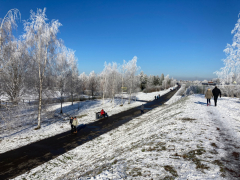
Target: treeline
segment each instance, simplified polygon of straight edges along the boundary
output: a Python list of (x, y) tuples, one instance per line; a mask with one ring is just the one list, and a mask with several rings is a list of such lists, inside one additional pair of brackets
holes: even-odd
[(163, 75), (165, 74), (161, 74), (161, 76), (156, 75), (158, 76), (152, 75), (148, 76), (142, 71), (141, 70), (140, 77), (140, 86), (142, 91), (147, 93), (150, 92), (157, 91), (161, 90), (166, 89), (175, 85), (177, 82), (176, 80), (172, 78), (170, 79), (169, 75), (165, 76)]

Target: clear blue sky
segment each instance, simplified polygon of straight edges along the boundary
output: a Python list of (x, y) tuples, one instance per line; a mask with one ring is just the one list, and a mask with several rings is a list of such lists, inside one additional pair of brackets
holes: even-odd
[[(15, 8), (19, 9), (22, 15), (22, 20), (28, 19), (30, 15), (30, 10), (36, 11), (39, 8), (47, 8), (47, 16), (49, 20), (58, 19), (63, 26), (60, 28), (60, 32), (58, 37), (64, 40), (66, 46), (76, 51), (76, 56), (78, 60), (80, 73), (84, 72), (89, 73), (93, 70), (99, 74), (104, 68), (104, 62), (113, 62), (122, 63), (123, 59), (127, 60), (131, 60), (134, 56), (138, 56), (138, 64), (145, 73), (155, 75), (168, 74), (172, 77), (179, 79), (189, 79), (196, 78), (207, 79), (217, 77), (212, 73), (224, 66), (221, 60), (226, 57), (223, 51), (227, 44), (232, 42), (232, 38), (231, 31), (237, 21), (240, 10), (240, 0), (156, 0), (157, 1), (149, 0), (121, 0), (97, 1), (87, 0), (83, 1), (75, 0), (0, 0), (0, 17), (3, 18), (9, 9)], [(23, 30), (21, 25), (19, 25), (18, 34), (22, 34)]]

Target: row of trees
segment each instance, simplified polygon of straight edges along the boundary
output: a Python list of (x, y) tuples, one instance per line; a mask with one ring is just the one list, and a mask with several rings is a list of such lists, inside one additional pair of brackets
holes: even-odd
[(226, 54), (227, 58), (223, 60), (225, 66), (218, 71), (214, 72), (218, 77), (219, 78), (221, 83), (223, 84), (227, 83), (228, 84), (232, 84), (232, 83), (236, 84), (240, 84), (240, 41), (240, 17), (234, 27), (234, 28), (231, 32), (233, 35), (234, 33), (233, 39), (233, 43), (231, 44), (227, 44), (226, 49), (225, 47), (224, 51)]
[(141, 69), (137, 65), (137, 58), (135, 55), (132, 60), (126, 61), (124, 60), (122, 64), (118, 64), (114, 62), (108, 64), (105, 62), (103, 71), (98, 75), (93, 72), (91, 72), (88, 77), (85, 73), (81, 73), (78, 80), (80, 84), (78, 92), (83, 92), (88, 89), (92, 96), (97, 95), (101, 96), (104, 104), (104, 97), (108, 97), (112, 98), (112, 102), (114, 103), (114, 98), (116, 94), (121, 94), (123, 100), (123, 93), (129, 94), (128, 98), (129, 98), (128, 102), (130, 103), (132, 98), (132, 94), (140, 91), (141, 90), (146, 90), (146, 92), (159, 90), (162, 89), (166, 89), (170, 87), (175, 85), (177, 81), (174, 78), (170, 79), (168, 74), (165, 78), (163, 73), (160, 78), (159, 76), (146, 75), (142, 70), (140, 74), (136, 73)]
[(165, 74), (161, 74), (161, 76), (156, 75), (158, 76), (153, 75), (147, 76), (142, 70), (139, 76), (140, 80), (140, 84), (141, 90), (144, 90), (146, 92), (150, 92), (155, 90), (155, 89), (159, 90), (160, 89), (166, 89), (170, 87), (175, 85), (177, 81), (176, 80), (172, 78), (170, 79), (169, 75), (165, 76), (163, 75)]
[(114, 98), (116, 94), (122, 94), (122, 101), (124, 93), (128, 93), (129, 103), (131, 102), (133, 93), (146, 89), (158, 87), (164, 89), (174, 85), (176, 81), (162, 74), (161, 77), (157, 76), (147, 76), (142, 72), (138, 75), (140, 69), (137, 65), (137, 58), (135, 55), (132, 60), (126, 61), (124, 60), (122, 64), (118, 64), (114, 62), (110, 63), (105, 62), (103, 71), (97, 75), (93, 70), (88, 76), (84, 72), (80, 74), (77, 67), (77, 59), (74, 51), (66, 47), (63, 41), (57, 37), (61, 24), (56, 19), (49, 22), (46, 16), (46, 9), (39, 9), (35, 12), (31, 11), (29, 20), (24, 21), (24, 34), (17, 38), (14, 36), (13, 29), (17, 27), (17, 22), (21, 16), (20, 12), (16, 9), (11, 9), (1, 21), (0, 36), (0, 95), (5, 94), (13, 104), (17, 104), (24, 95), (35, 94), (38, 96), (38, 128), (41, 128), (41, 115), (43, 100), (50, 97), (57, 97), (61, 103), (61, 108), (65, 97), (70, 95), (73, 105), (73, 99), (82, 95), (86, 94), (90, 97), (101, 96), (104, 104), (104, 98), (110, 97), (114, 104)]

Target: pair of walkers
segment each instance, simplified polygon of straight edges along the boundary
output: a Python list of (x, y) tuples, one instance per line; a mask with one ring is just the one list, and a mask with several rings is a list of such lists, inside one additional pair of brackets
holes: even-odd
[(77, 128), (78, 122), (76, 117), (72, 117), (70, 118), (71, 132), (73, 133), (77, 133)]
[(210, 101), (213, 96), (214, 98), (214, 102), (216, 107), (217, 105), (217, 100), (219, 95), (221, 99), (221, 93), (220, 89), (216, 88), (218, 87), (216, 85), (215, 87), (212, 91), (210, 88), (206, 91), (205, 96), (207, 100), (207, 106), (211, 105), (211, 101)]
[(160, 94), (156, 96), (155, 95), (155, 100), (160, 99)]

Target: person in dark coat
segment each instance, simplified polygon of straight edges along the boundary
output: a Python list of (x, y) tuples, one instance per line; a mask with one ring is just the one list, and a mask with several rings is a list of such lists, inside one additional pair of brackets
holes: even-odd
[(72, 123), (73, 123), (73, 117), (70, 118), (71, 131), (72, 132), (74, 132), (74, 127)]
[(141, 108), (141, 114), (145, 113), (144, 112), (144, 105), (142, 103)]
[(215, 106), (217, 106), (217, 101), (219, 95), (221, 99), (221, 93), (220, 89), (216, 88), (218, 87), (216, 85), (215, 87), (212, 91), (212, 93), (214, 97)]

